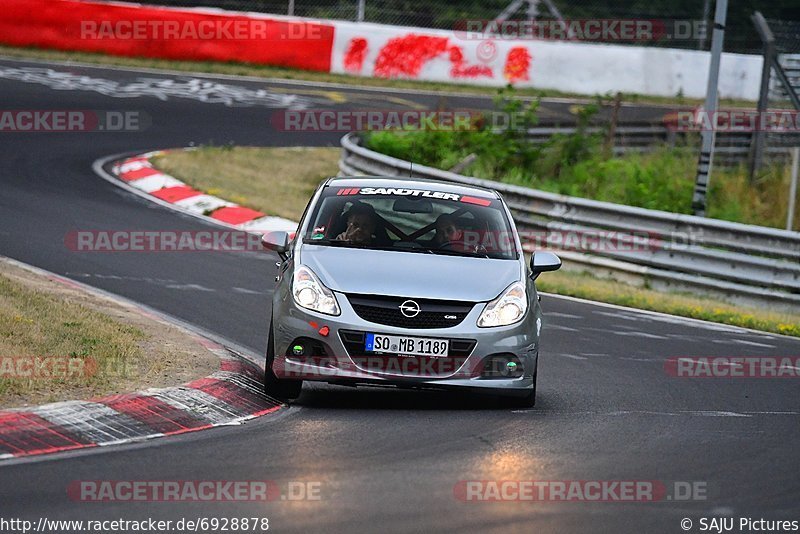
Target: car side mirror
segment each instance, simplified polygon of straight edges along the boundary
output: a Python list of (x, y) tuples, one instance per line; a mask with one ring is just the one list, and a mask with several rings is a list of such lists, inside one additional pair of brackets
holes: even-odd
[(286, 260), (286, 253), (288, 249), (289, 239), (289, 234), (284, 231), (277, 231), (273, 232), (264, 233), (261, 239), (261, 243), (264, 248), (276, 252), (282, 259)]
[(541, 273), (545, 272), (556, 271), (562, 266), (562, 261), (556, 254), (545, 251), (539, 251), (532, 254), (530, 265), (533, 279), (536, 279)]

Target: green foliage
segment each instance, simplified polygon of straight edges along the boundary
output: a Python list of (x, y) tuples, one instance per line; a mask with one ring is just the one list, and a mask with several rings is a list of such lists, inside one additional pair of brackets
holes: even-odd
[[(588, 129), (599, 110), (599, 104), (590, 104), (576, 110), (577, 127), (574, 133), (555, 135), (543, 144), (535, 145), (527, 141), (527, 130), (537, 124), (538, 101), (527, 101), (514, 97), (511, 89), (505, 89), (494, 100), (501, 117), (514, 117), (513, 127), (497, 129), (498, 115), (488, 114), (473, 123), (472, 128), (454, 131), (379, 131), (366, 134), (366, 145), (373, 150), (433, 167), (449, 169), (472, 152), (479, 157), (465, 173), (473, 176), (562, 194), (679, 213), (689, 213), (697, 162), (697, 150), (687, 146), (672, 148), (665, 146), (647, 154), (631, 154), (620, 157), (608, 157), (603, 148), (604, 131), (592, 133)], [(709, 217), (782, 228), (786, 217), (785, 193), (788, 188), (788, 173), (782, 168), (769, 168), (755, 184), (750, 183), (744, 168), (730, 170), (715, 170), (709, 194)]]

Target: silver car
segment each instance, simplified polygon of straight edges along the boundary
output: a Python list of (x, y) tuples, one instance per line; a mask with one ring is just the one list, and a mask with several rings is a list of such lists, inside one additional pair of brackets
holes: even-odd
[(294, 238), (281, 231), (264, 235), (263, 246), (280, 254), (266, 357), (265, 389), (269, 395), (285, 400), (299, 397), (304, 379), (349, 385), (376, 384), (417, 388), (455, 388), (482, 391), (528, 407), (535, 403), (541, 312), (534, 280), (540, 273), (559, 269), (562, 261), (550, 252), (535, 252), (528, 267), (510, 212), (502, 197), (493, 190), (419, 179), (359, 178), (331, 178), (320, 185), (307, 206)]

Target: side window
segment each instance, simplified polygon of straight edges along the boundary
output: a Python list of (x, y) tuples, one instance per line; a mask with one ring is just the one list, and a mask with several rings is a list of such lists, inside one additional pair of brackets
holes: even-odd
[[(304, 209), (303, 213), (299, 221), (298, 228), (298, 233), (303, 227), (306, 221), (312, 202), (317, 195), (320, 189), (324, 187), (321, 183), (313, 195), (312, 195)], [(318, 202), (324, 202), (324, 198), (321, 196)]]

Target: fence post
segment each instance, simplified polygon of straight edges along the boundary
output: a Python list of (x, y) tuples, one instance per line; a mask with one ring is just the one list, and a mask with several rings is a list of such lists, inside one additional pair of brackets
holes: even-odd
[(288, 4), (287, 15), (290, 16), (294, 16), (295, 0), (289, 0)]
[(800, 147), (795, 147), (791, 150), (792, 154), (791, 183), (790, 186), (789, 200), (786, 229), (791, 231), (793, 227), (797, 193), (798, 180), (798, 176), (800, 165)]
[(357, 11), (357, 22), (363, 22), (365, 18), (365, 0), (358, 0)]
[(727, 0), (717, 0), (713, 29), (710, 64), (705, 109), (711, 122), (710, 130), (702, 129), (702, 145), (698, 163), (697, 173), (692, 202), (692, 208), (695, 216), (705, 216), (706, 210), (706, 196), (712, 168), (716, 128), (716, 114), (718, 103), (718, 90), (719, 74), (728, 4)]
[(762, 117), (768, 106), (769, 88), (773, 58), (775, 51), (775, 38), (762, 14), (757, 11), (750, 17), (763, 43), (763, 63), (759, 100), (757, 106), (758, 117), (757, 126), (752, 134), (749, 158), (749, 177), (751, 184), (755, 178), (755, 174), (762, 166), (764, 146), (764, 131), (760, 126)]

